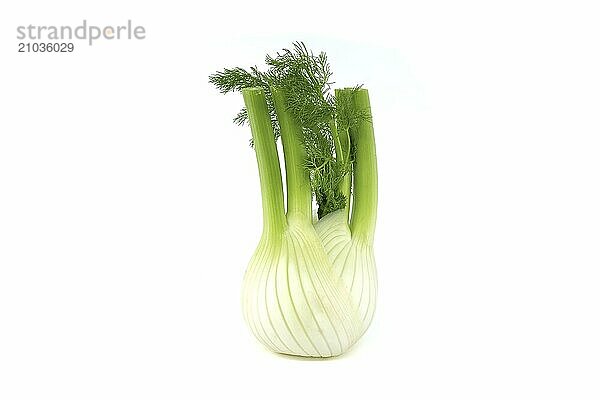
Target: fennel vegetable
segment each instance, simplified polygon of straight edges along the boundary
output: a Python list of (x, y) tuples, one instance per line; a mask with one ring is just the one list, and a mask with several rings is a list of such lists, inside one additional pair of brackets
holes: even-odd
[[(210, 76), (210, 80), (221, 92), (242, 91), (245, 106), (233, 120), (239, 124), (249, 123), (259, 172), (263, 212), (263, 233), (245, 274), (242, 292), (243, 314), (252, 332), (261, 343), (274, 352), (309, 357), (331, 357), (343, 353), (359, 339), (371, 323), (375, 308), (377, 284), (373, 245), (377, 208), (377, 169), (375, 145), (368, 91), (360, 87), (340, 89), (331, 94), (331, 73), (325, 53), (314, 55), (301, 43), (294, 43), (294, 49), (266, 57), (267, 71), (262, 73), (255, 66), (248, 71), (241, 68), (226, 69)], [(285, 165), (287, 203), (284, 208), (283, 188), (276, 139), (281, 138)], [(313, 218), (313, 198), (318, 206)]]

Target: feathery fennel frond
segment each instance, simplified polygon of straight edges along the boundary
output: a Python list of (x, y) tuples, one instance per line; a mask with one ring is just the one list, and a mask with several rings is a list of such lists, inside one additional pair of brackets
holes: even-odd
[[(264, 73), (260, 71), (255, 65), (247, 71), (239, 67), (229, 69), (227, 68), (222, 71), (213, 74), (209, 76), (209, 82), (213, 84), (222, 93), (237, 92), (241, 92), (242, 89), (254, 87), (262, 87), (265, 91), (265, 95), (269, 112), (271, 117), (271, 121), (273, 128), (275, 141), (279, 137), (280, 131), (274, 107), (271, 93), (269, 87), (270, 82), (268, 76)], [(248, 116), (246, 108), (244, 106), (233, 119), (233, 122), (238, 125), (245, 125), (248, 121)], [(250, 143), (253, 143), (251, 139)]]
[[(351, 92), (341, 91), (339, 100), (332, 92), (332, 74), (326, 53), (322, 52), (316, 55), (301, 42), (295, 42), (292, 49), (283, 49), (274, 56), (266, 55), (265, 62), (268, 67), (266, 72), (260, 72), (256, 66), (247, 71), (238, 67), (224, 70), (211, 75), (208, 80), (222, 93), (234, 92), (251, 87), (260, 87), (264, 89), (268, 108), (276, 140), (281, 135), (271, 91), (273, 87), (285, 93), (286, 108), (302, 128), (302, 140), (306, 154), (305, 167), (309, 172), (311, 187), (317, 203), (319, 219), (329, 213), (345, 207), (348, 202), (347, 197), (340, 188), (344, 180), (351, 172), (352, 152), (350, 136), (351, 129), (370, 116), (354, 107), (352, 97), (361, 86), (356, 86)], [(247, 110), (243, 109), (234, 117), (234, 123), (242, 125), (248, 122)]]

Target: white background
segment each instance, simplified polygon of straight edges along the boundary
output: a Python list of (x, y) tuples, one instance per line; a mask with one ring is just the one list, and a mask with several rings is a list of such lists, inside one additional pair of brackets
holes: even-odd
[[(600, 113), (599, 14), (592, 1), (324, 2), (126, 2), (113, 0), (87, 4), (77, 1), (3, 1), (0, 23), (0, 399), (282, 399), (360, 398), (430, 399), (600, 399)], [(248, 146), (249, 130), (230, 123), (242, 102), (239, 95), (221, 96), (207, 82), (208, 74), (226, 66), (261, 64), (264, 54), (290, 45), (293, 40), (304, 40), (312, 49), (328, 51), (339, 87), (363, 82), (371, 94), (380, 169), (380, 205), (376, 244), (380, 289), (377, 315), (367, 335), (346, 356), (326, 361), (306, 361), (270, 354), (256, 342), (244, 324), (239, 306), (242, 275), (261, 233), (260, 199), (254, 154)], [(17, 25), (79, 25), (84, 18), (95, 25), (119, 25), (130, 19), (147, 29), (144, 41), (100, 41), (90, 47), (78, 41), (72, 54), (17, 54)]]

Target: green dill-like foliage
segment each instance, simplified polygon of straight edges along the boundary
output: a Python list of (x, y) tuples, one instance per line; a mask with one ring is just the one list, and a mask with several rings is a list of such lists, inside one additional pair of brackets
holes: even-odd
[[(225, 69), (210, 76), (209, 80), (222, 93), (234, 92), (249, 87), (260, 87), (264, 89), (276, 141), (280, 134), (280, 130), (274, 105), (271, 89), (276, 88), (284, 93), (287, 109), (302, 128), (302, 139), (306, 154), (305, 167), (308, 171), (312, 190), (318, 206), (318, 217), (321, 218), (331, 212), (344, 208), (349, 200), (340, 188), (346, 176), (351, 173), (353, 155), (351, 135), (352, 128), (365, 119), (371, 117), (364, 111), (356, 110), (353, 104), (353, 96), (360, 87), (338, 92), (336, 97), (331, 93), (332, 81), (332, 74), (326, 54), (322, 52), (316, 55), (301, 42), (295, 42), (292, 49), (284, 49), (273, 56), (267, 55), (265, 59), (268, 69), (265, 73), (253, 67), (248, 71), (241, 68)], [(235, 124), (242, 125), (248, 121), (247, 111), (243, 109), (234, 118)]]
[[(253, 87), (263, 87), (268, 107), (275, 136), (275, 141), (280, 135), (280, 130), (276, 115), (272, 97), (270, 90), (270, 81), (268, 76), (264, 73), (260, 71), (255, 65), (247, 71), (239, 67), (229, 69), (227, 68), (222, 71), (213, 74), (209, 76), (209, 82), (213, 84), (221, 93), (225, 94), (231, 92), (241, 92), (242, 89)], [(234, 123), (241, 126), (248, 122), (248, 116), (247, 111), (244, 106), (233, 119)]]
[(350, 170), (346, 162), (335, 155), (334, 133), (335, 125), (335, 99), (331, 91), (331, 70), (325, 53), (312, 54), (303, 43), (296, 42), (292, 50), (285, 49), (274, 57), (267, 56), (266, 61), (270, 68), (269, 73), (273, 85), (282, 90), (286, 97), (286, 105), (289, 112), (298, 122), (302, 129), (304, 147), (306, 155), (305, 166), (309, 172), (312, 190), (317, 202), (319, 218), (338, 209), (345, 207), (347, 200), (338, 188), (344, 177)]

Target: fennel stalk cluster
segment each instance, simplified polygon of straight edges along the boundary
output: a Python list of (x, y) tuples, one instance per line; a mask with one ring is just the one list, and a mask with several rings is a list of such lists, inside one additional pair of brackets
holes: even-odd
[[(245, 107), (234, 120), (239, 123), (249, 123), (259, 171), (263, 213), (263, 234), (245, 273), (242, 291), (243, 314), (253, 334), (265, 346), (274, 352), (307, 357), (331, 357), (344, 353), (364, 334), (372, 320), (376, 305), (377, 282), (373, 243), (377, 210), (377, 167), (374, 136), (368, 90), (359, 87), (336, 90), (334, 96), (329, 93), (331, 72), (324, 53), (315, 56), (301, 43), (294, 43), (294, 51), (286, 50), (274, 57), (266, 56), (270, 70), (265, 73), (253, 68), (248, 72), (240, 68), (228, 69), (213, 75), (209, 78), (222, 92), (242, 91)], [(283, 185), (276, 140), (281, 137), (286, 173), (287, 204), (284, 205)], [(313, 198), (318, 206), (317, 217), (313, 216)]]

